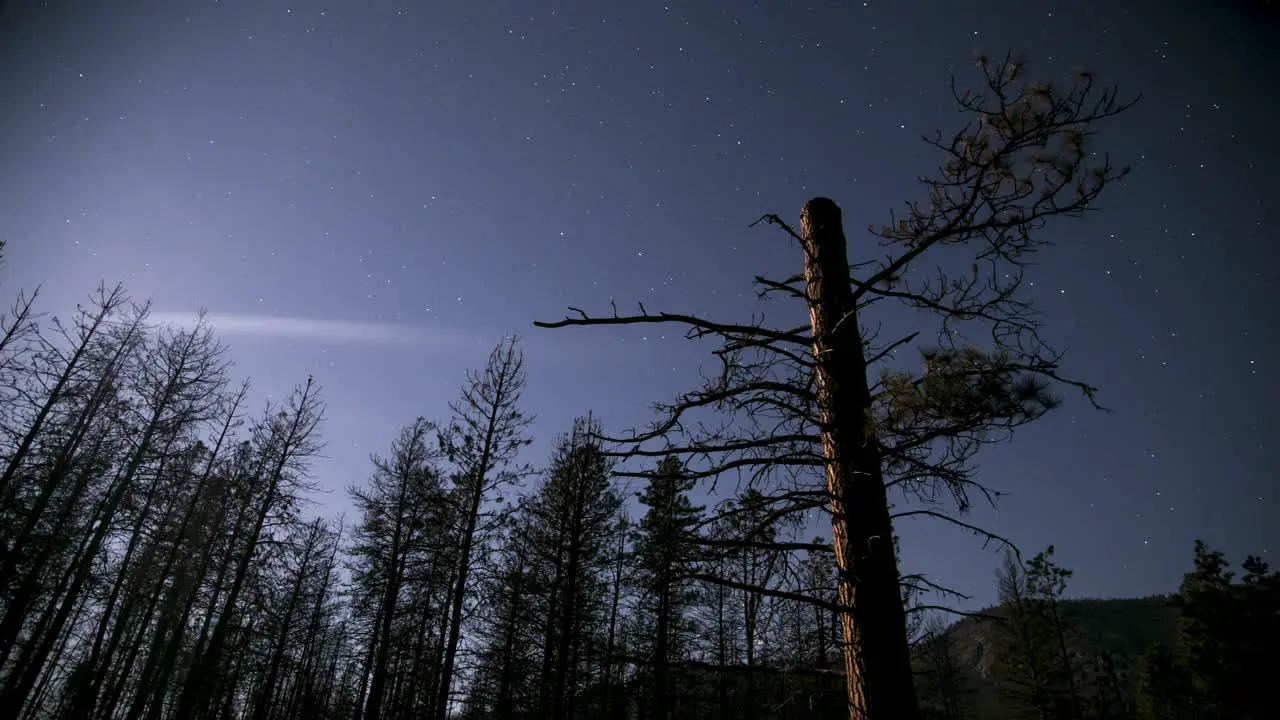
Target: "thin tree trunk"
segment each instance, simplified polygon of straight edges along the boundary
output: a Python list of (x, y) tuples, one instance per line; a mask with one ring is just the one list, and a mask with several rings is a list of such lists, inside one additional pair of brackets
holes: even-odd
[[(209, 451), (204, 470), (196, 481), (160, 571), (158, 580), (142, 616), (142, 628), (150, 627), (150, 641), (147, 645), (147, 657), (135, 688), (135, 699), (126, 715), (131, 720), (137, 720), (143, 710), (139, 704), (152, 695), (151, 682), (163, 654), (166, 635), (180, 633), (181, 629), (174, 622), (185, 581), (192, 595), (204, 576), (192, 577), (191, 572), (199, 559), (192, 554), (202, 544), (193, 539), (189, 542), (193, 522), (198, 520), (207, 502), (211, 501), (206, 492), (224, 444), (230, 433), (247, 388), (243, 387), (238, 394), (232, 396), (215, 443)], [(104, 718), (112, 718), (123, 696), (127, 677), (145, 646), (140, 637), (130, 649), (117, 682), (104, 697), (100, 714)], [(173, 578), (166, 594), (164, 578)], [(158, 609), (160, 614), (153, 627), (150, 622)]]
[(662, 588), (659, 594), (657, 619), (655, 631), (656, 637), (652, 671), (653, 684), (651, 717), (655, 720), (668, 720), (671, 716), (671, 706), (669, 689), (669, 651), (668, 642), (670, 631), (670, 613), (669, 598), (670, 588), (667, 586)]
[(473, 484), (464, 531), (461, 540), (456, 580), (451, 599), (450, 626), (438, 691), (436, 714), (437, 720), (449, 720), (452, 681), (460, 636), (463, 611), (471, 561), (471, 555), (486, 479), (485, 475), (489, 465), (493, 441), (492, 428), (497, 424), (501, 406), (494, 402), (489, 420), (489, 430), (486, 434), (481, 459), (470, 480)]
[(197, 708), (218, 694), (235, 605), (245, 584), (268, 515), (279, 498), (279, 492), (287, 467), (307, 441), (319, 418), (314, 406), (313, 380), (309, 378), (299, 397), (286, 429), (275, 429), (266, 442), (272, 446), (258, 448), (259, 453), (274, 451), (277, 455), (265, 478), (266, 490), (249, 535), (242, 549), (231, 586), (212, 632), (208, 645), (194, 663), (177, 705), (176, 717), (192, 717)]
[(1067, 681), (1070, 707), (1070, 714), (1073, 720), (1078, 720), (1082, 717), (1080, 697), (1076, 683), (1075, 674), (1066, 644), (1064, 624), (1060, 616), (1058, 603), (1056, 598), (1051, 597), (1046, 600), (1062, 665), (1062, 670)]
[(566, 716), (567, 687), (576, 668), (571, 666), (571, 649), (575, 639), (575, 616), (578, 610), (576, 601), (579, 589), (579, 562), (581, 551), (581, 525), (583, 510), (583, 481), (580, 476), (576, 481), (577, 485), (567, 551), (568, 555), (565, 576), (568, 582), (563, 585), (564, 606), (561, 612), (557, 642), (555, 675), (552, 702), (551, 720), (564, 720)]
[[(449, 452), (451, 459), (461, 457), (463, 482), (471, 482), (459, 550), (456, 580), (451, 598), (450, 627), (445, 647), (437, 696), (435, 720), (449, 720), (453, 680), (463, 618), (463, 614), (480, 510), (489, 482), (497, 484), (514, 479), (519, 473), (509, 473), (504, 477), (500, 467), (512, 461), (522, 446), (529, 442), (520, 431), (529, 421), (516, 406), (524, 382), (523, 357), (515, 350), (516, 338), (510, 338), (493, 350), (484, 372), (469, 376), (470, 386), (464, 388), (462, 402), (453, 406), (455, 427), (462, 437), (461, 446), (452, 445)], [(491, 472), (500, 473), (495, 479), (488, 476)]]
[(470, 559), (481, 501), (483, 496), (484, 477), (476, 477), (472, 480), (475, 484), (470, 503), (460, 550), (460, 556), (456, 579), (451, 597), (450, 626), (438, 691), (436, 720), (448, 720), (451, 697), (451, 687), (460, 636), (463, 610), (470, 567)]
[(285, 606), (283, 616), (268, 664), (268, 670), (258, 694), (259, 700), (255, 707), (251, 720), (268, 720), (272, 711), (280, 674), (293, 622), (293, 617), (301, 601), (308, 570), (320, 539), (322, 520), (316, 519), (311, 525), (305, 548), (289, 598)]
[(604, 661), (604, 675), (603, 692), (605, 712), (604, 719), (612, 718), (615, 704), (614, 699), (614, 669), (616, 650), (615, 643), (622, 579), (625, 557), (626, 530), (624, 526), (618, 530), (619, 538), (619, 546), (614, 568), (614, 574), (606, 645)]
[(356, 705), (352, 720), (362, 720), (367, 697), (369, 678), (375, 662), (381, 623), (381, 605), (380, 603), (373, 624), (373, 629), (370, 634), (365, 656), (362, 666), (356, 699)]
[(542, 661), (539, 675), (538, 711), (542, 717), (548, 717), (551, 711), (553, 686), (553, 662), (556, 621), (559, 616), (562, 580), (563, 528), (557, 530), (553, 574), (549, 585), (546, 614), (543, 624)]
[(726, 592), (724, 587), (716, 587), (717, 631), (717, 695), (719, 710), (719, 715), (722, 720), (727, 720), (732, 716), (729, 705), (727, 670), (728, 660), (728, 633), (725, 596)]
[[(415, 707), (425, 710), (435, 700), (434, 686), (431, 680), (432, 674), (438, 672), (438, 668), (432, 665), (430, 659), (433, 650), (438, 657), (439, 648), (443, 643), (443, 636), (437, 638), (431, 635), (430, 629), (433, 618), (430, 611), (433, 600), (439, 589), (435, 583), (440, 569), (441, 552), (432, 552), (430, 568), (425, 577), (430, 578), (428, 586), (422, 590), (422, 603), (417, 624), (412, 663), (412, 682), (410, 690), (410, 698)], [(439, 641), (434, 646), (432, 641)]]
[(286, 718), (297, 720), (306, 716), (305, 711), (306, 703), (313, 702), (314, 675), (320, 660), (320, 634), (323, 622), (324, 603), (328, 599), (333, 570), (337, 564), (337, 554), (341, 545), (343, 530), (340, 525), (333, 538), (330, 551), (308, 620), (307, 632), (299, 669), (290, 696)]
[(368, 695), (365, 706), (364, 720), (380, 720), (390, 655), (393, 624), (401, 588), (401, 579), (404, 567), (403, 533), (408, 477), (397, 478), (400, 486), (398, 492), (395, 523), (387, 560), (388, 566), (380, 612), (381, 622), (377, 630), (379, 638), (377, 642), (378, 650), (371, 676)]
[(112, 623), (111, 619), (116, 606), (125, 592), (134, 568), (133, 558), (144, 537), (143, 532), (150, 515), (162, 479), (171, 440), (167, 445), (164, 454), (148, 488), (142, 509), (134, 521), (125, 552), (120, 561), (116, 580), (113, 584), (106, 604), (100, 612), (100, 620), (87, 663), (90, 671), (77, 686), (73, 685), (68, 691), (72, 698), (72, 706), (69, 716), (70, 720), (87, 720), (93, 713), (103, 686), (110, 676), (112, 661), (131, 628), (130, 621), (139, 602), (140, 587), (130, 589)]
[(447, 590), (445, 594), (441, 605), (439, 634), (441, 639), (437, 649), (435, 665), (437, 672), (434, 678), (434, 687), (430, 688), (433, 714), (437, 707), (441, 683), (445, 683), (444, 676), (444, 662), (447, 651), (447, 640), (452, 620), (450, 609), (452, 605), (452, 593), (456, 578), (457, 564), (455, 561), (451, 566), (447, 579), (446, 586)]
[[(756, 635), (755, 613), (753, 607), (754, 593), (748, 590), (743, 590), (744, 631), (745, 638), (746, 680), (745, 714), (746, 720), (754, 720), (757, 714), (755, 673)], [(754, 574), (747, 571), (748, 559), (751, 551), (745, 550), (743, 554), (743, 576), (744, 582), (749, 583), (754, 579)]]
[(511, 589), (510, 614), (505, 624), (502, 651), (502, 666), (499, 673), (499, 684), (494, 709), (496, 716), (500, 718), (514, 717), (515, 712), (514, 692), (515, 674), (514, 662), (517, 645), (517, 626), (519, 618), (517, 614), (523, 600), (524, 568), (524, 556), (521, 552)]
[[(44, 511), (56, 488), (72, 476), (80, 445), (116, 389), (116, 381), (122, 363), (132, 348), (134, 335), (140, 328), (141, 321), (138, 317), (125, 336), (117, 341), (112, 357), (102, 368), (93, 391), (78, 412), (67, 441), (61, 447), (34, 507), (28, 510), (24, 528), (11, 543), (0, 561), (0, 593), (6, 589), (24, 555)], [(22, 563), (23, 581), (12, 596), (0, 623), (0, 665), (7, 661), (40, 585), (45, 566), (51, 561), (63, 528), (73, 519), (77, 505), (94, 479), (92, 467), (105, 441), (99, 438), (86, 459), (86, 467), (79, 472), (73, 487), (56, 511), (53, 529), (49, 532), (50, 539), (34, 558)], [(17, 472), (16, 455), (5, 472)], [(88, 342), (87, 338), (84, 346), (77, 350), (77, 359)], [(43, 425), (43, 415), (37, 420)]]
[[(143, 672), (144, 680), (127, 713), (126, 720), (138, 720), (146, 710), (146, 720), (160, 720), (180, 649), (187, 634), (190, 620), (199, 598), (198, 588), (208, 576), (215, 557), (215, 548), (210, 541), (201, 553), (197, 570), (191, 577), (191, 587), (185, 592), (185, 603), (182, 588), (172, 586), (170, 598), (165, 604), (170, 607), (163, 612), (167, 617), (181, 601), (182, 608), (172, 627), (168, 640), (162, 645), (158, 635)], [(193, 664), (198, 659), (200, 650), (203, 645), (209, 621), (215, 611), (233, 555), (233, 544), (222, 559), (210, 595), (210, 607), (189, 656)], [(223, 482), (215, 525), (221, 526), (234, 501), (234, 488), (230, 479)], [(247, 501), (236, 510), (236, 519), (231, 538), (239, 537), (241, 526), (249, 510)]]

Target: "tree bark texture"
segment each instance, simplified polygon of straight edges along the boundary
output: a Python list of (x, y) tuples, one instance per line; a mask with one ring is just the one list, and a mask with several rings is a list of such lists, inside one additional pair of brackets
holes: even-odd
[(846, 243), (840, 208), (829, 198), (815, 198), (804, 205), (801, 214), (801, 236), (805, 259), (806, 295), (810, 310), (821, 435), (832, 518), (833, 547), (838, 570), (837, 584), (850, 720), (913, 720), (918, 717), (910, 662), (905, 615), (887, 497), (874, 430), (866, 363), (849, 274)]

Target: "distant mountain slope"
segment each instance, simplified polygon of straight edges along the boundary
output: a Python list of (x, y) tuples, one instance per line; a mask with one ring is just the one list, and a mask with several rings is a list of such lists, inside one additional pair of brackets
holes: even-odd
[[(1097, 660), (1106, 652), (1113, 657), (1118, 671), (1133, 691), (1136, 687), (1144, 654), (1158, 641), (1175, 647), (1178, 642), (1178, 612), (1166, 595), (1145, 598), (1098, 600), (1064, 600), (1061, 608), (1072, 629), (1068, 641), (1069, 650), (1077, 662), (1082, 696), (1089, 700), (1095, 696)], [(993, 620), (963, 618), (946, 631), (957, 660), (964, 671), (971, 693), (966, 702), (975, 718), (1003, 718), (1014, 717), (996, 688), (998, 678), (994, 676), (993, 654), (998, 630)], [(989, 608), (983, 613), (999, 617), (1004, 615), (1004, 608)]]
[[(838, 667), (758, 666), (749, 674), (744, 666), (730, 666), (722, 676), (716, 666), (706, 662), (685, 662), (671, 667), (671, 683), (678, 697), (677, 717), (770, 720), (844, 720), (844, 679)], [(1145, 652), (1158, 641), (1177, 646), (1178, 612), (1166, 596), (1134, 599), (1090, 600), (1065, 600), (1060, 607), (1074, 629), (1069, 639), (1069, 648), (1080, 665), (1079, 683), (1087, 719), (1099, 717), (1092, 699), (1096, 695), (1091, 668), (1096, 667), (1093, 661), (1105, 652), (1114, 656), (1118, 671), (1128, 676), (1129, 696), (1133, 696)], [(1007, 699), (999, 695), (992, 670), (997, 631), (992, 620), (964, 618), (945, 630), (969, 691), (962, 703), (962, 716), (971, 720), (1014, 720), (1020, 717)], [(625, 683), (625, 717), (644, 717), (642, 707), (649, 694), (643, 682), (633, 679)], [(929, 665), (922, 660), (917, 667), (921, 706), (927, 711), (936, 706), (929, 694)], [(592, 685), (579, 698), (586, 708), (600, 702), (600, 686)], [(1002, 608), (990, 608), (984, 613), (1000, 617)], [(536, 718), (536, 714), (518, 715), (515, 720)], [(748, 674), (756, 691), (748, 693)], [(946, 717), (935, 712), (925, 718)]]

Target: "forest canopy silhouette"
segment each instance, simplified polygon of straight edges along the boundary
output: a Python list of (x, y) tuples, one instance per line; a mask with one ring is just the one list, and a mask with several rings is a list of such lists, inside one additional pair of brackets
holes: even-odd
[[(519, 339), (508, 336), (462, 382), (455, 402), (411, 421), (371, 460), (369, 477), (345, 488), (355, 513), (335, 519), (314, 513), (325, 409), (319, 381), (311, 377), (265, 408), (249, 407), (249, 385), (232, 376), (229, 350), (204, 319), (187, 328), (153, 323), (149, 304), (104, 283), (67, 319), (42, 315), (38, 290), (18, 293), (0, 328), (0, 705), (22, 720), (501, 718), (1138, 718), (1262, 718), (1264, 669), (1280, 641), (1280, 576), (1257, 557), (1246, 557), (1238, 580), (1223, 555), (1198, 542), (1184, 581), (1169, 597), (1099, 601), (1068, 599), (1071, 571), (1056, 563), (1053, 546), (1026, 559), (1013, 542), (967, 520), (973, 502), (999, 498), (975, 469), (978, 452), (1057, 408), (1068, 391), (1097, 406), (1099, 390), (1070, 374), (1023, 289), (1046, 224), (1094, 211), (1105, 189), (1128, 173), (1093, 147), (1098, 125), (1133, 105), (1083, 71), (1063, 83), (1027, 80), (1024, 60), (978, 60), (979, 90), (950, 85), (967, 125), (924, 139), (941, 159), (936, 174), (922, 179), (922, 196), (871, 229), (877, 260), (850, 260), (841, 208), (831, 199), (813, 198), (794, 224), (777, 213), (760, 218), (796, 244), (797, 275), (753, 278), (760, 295), (807, 306), (809, 325), (782, 328), (662, 312), (575, 314), (542, 327), (671, 323), (712, 342), (719, 372), (673, 400), (660, 400), (652, 427), (612, 434), (588, 409), (557, 436), (548, 458), (527, 458), (534, 425)], [(917, 520), (939, 521), (1005, 550), (995, 584), (1000, 603), (979, 613), (949, 608), (959, 592), (900, 567), (896, 537)], [(873, 331), (877, 309), (890, 303), (916, 311), (920, 326)], [(710, 507), (695, 504), (695, 490), (715, 486)], [(815, 538), (811, 514), (820, 512), (826, 529)]]

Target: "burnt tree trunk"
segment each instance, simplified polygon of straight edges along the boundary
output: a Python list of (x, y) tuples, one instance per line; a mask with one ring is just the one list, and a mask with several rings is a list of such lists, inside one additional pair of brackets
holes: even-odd
[(838, 570), (838, 595), (850, 720), (912, 720), (918, 717), (891, 521), (872, 420), (866, 362), (849, 275), (846, 244), (840, 209), (831, 199), (816, 198), (806, 203), (801, 212), (801, 235), (805, 258), (806, 296), (810, 309), (821, 434), (832, 517), (833, 546)]

